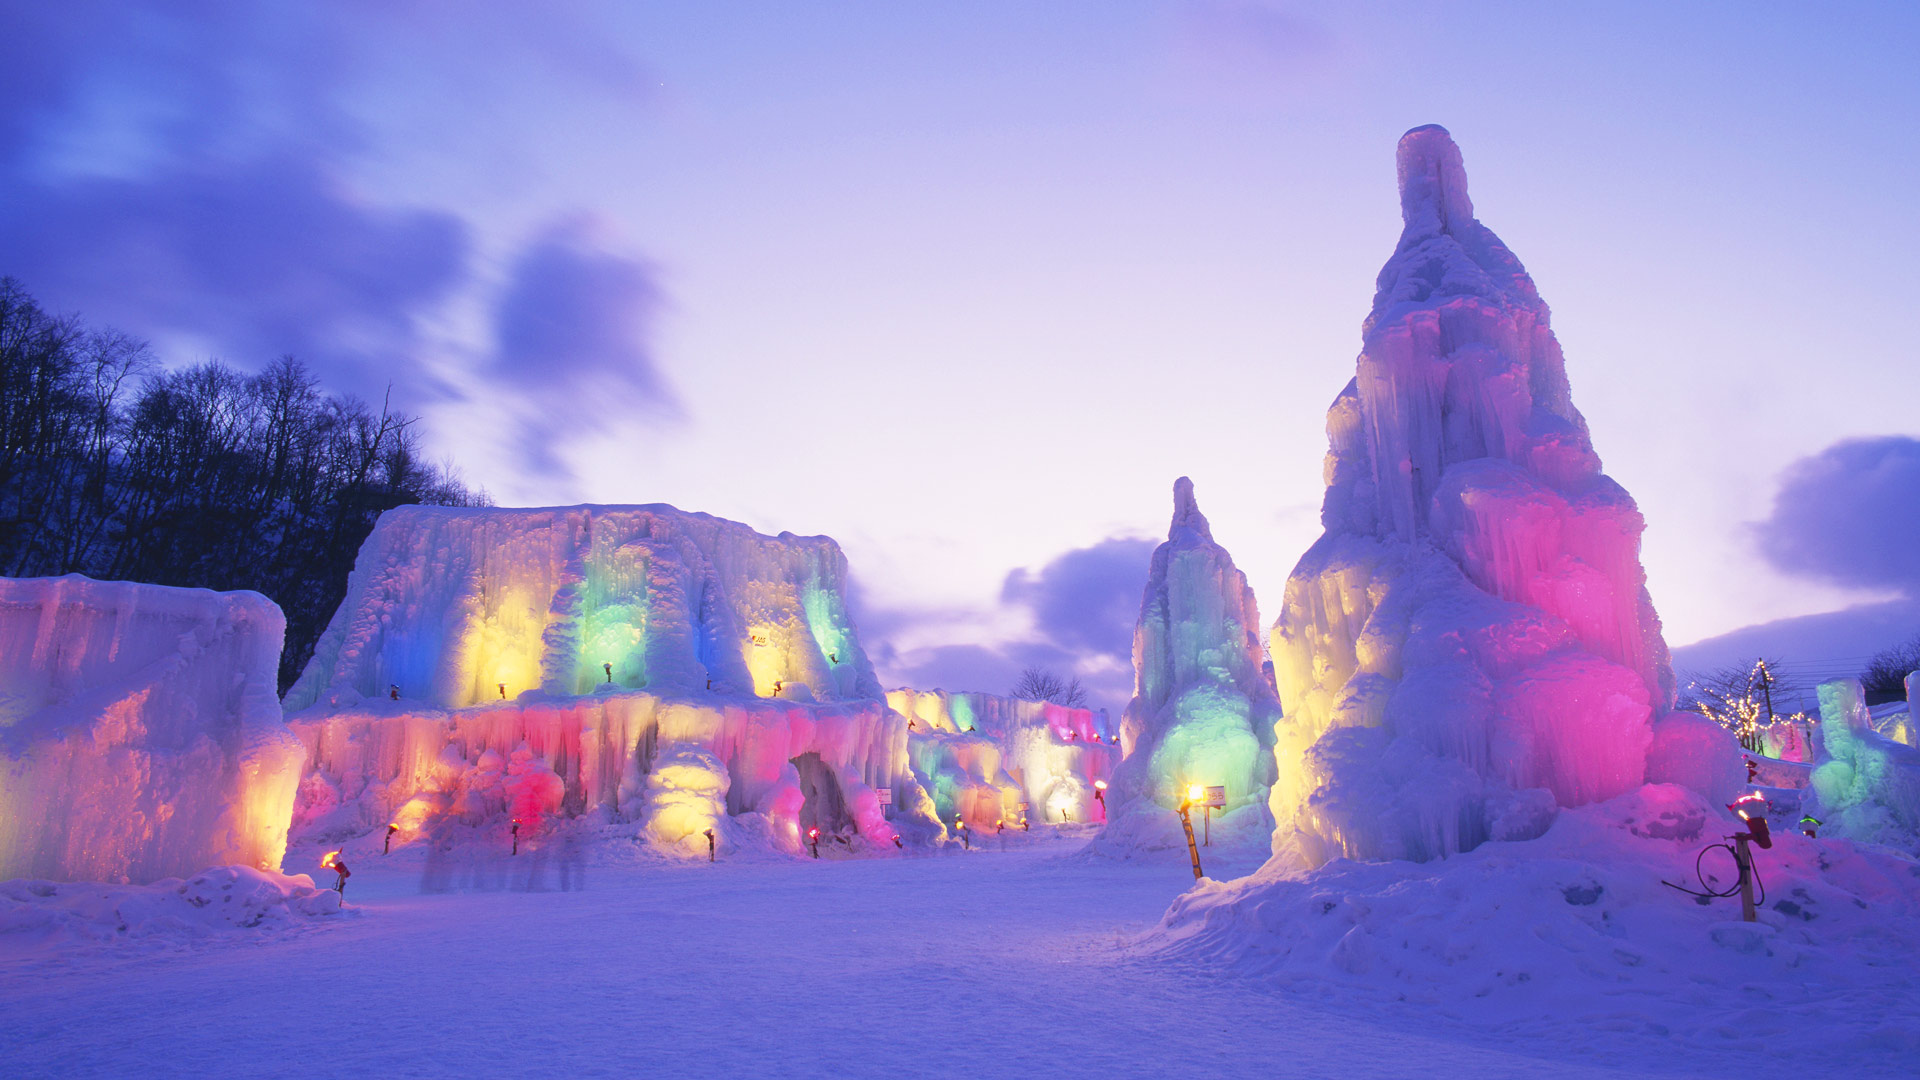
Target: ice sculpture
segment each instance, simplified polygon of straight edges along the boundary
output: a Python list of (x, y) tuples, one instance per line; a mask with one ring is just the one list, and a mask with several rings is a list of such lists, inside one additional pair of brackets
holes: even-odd
[(1219, 841), (1230, 842), (1241, 835), (1266, 843), (1274, 828), (1267, 804), (1274, 773), (1273, 732), (1281, 706), (1266, 669), (1255, 595), (1227, 551), (1213, 540), (1208, 521), (1198, 508), (1191, 480), (1183, 476), (1174, 484), (1174, 510), (1167, 541), (1154, 551), (1134, 638), (1135, 693), (1123, 716), (1120, 735), (1125, 754), (1107, 795), (1114, 817), (1098, 842), (1101, 849), (1118, 851), (1185, 844), (1175, 811), (1189, 785), (1226, 787), (1226, 804), (1210, 827)]
[(900, 712), (889, 706), (845, 609), (845, 558), (828, 537), (765, 536), (736, 523), (656, 505), (541, 509), (402, 508), (384, 515), (361, 551), (345, 599), (288, 700), (293, 727), (310, 751), (311, 773), (302, 783), (297, 828), (314, 836), (345, 837), (394, 823), (404, 843), (430, 822), (482, 823), (592, 814), (641, 824), (640, 834), (663, 852), (703, 856), (709, 826), (721, 847), (760, 834), (797, 853), (812, 828), (854, 850), (893, 851), (896, 839), (935, 840), (958, 809), (978, 829), (1010, 814), (1023, 800), (1085, 814), (1108, 754), (1092, 713), (978, 695), (899, 693)]
[(980, 693), (896, 689), (886, 695), (891, 709), (910, 720), (908, 756), (937, 818), (948, 825), (961, 818), (974, 830), (990, 830), (1000, 823), (1098, 822), (1104, 810), (1102, 790), (1094, 785), (1107, 781), (1119, 752), (1113, 733), (1106, 728), (1106, 712)]
[(1285, 715), (1277, 735), (1276, 846), (1315, 864), (1336, 856), (1428, 858), (1470, 848), (1489, 838), (1534, 836), (1550, 822), (1553, 808), (1606, 799), (1642, 783), (1653, 718), (1669, 709), (1674, 689), (1667, 652), (1637, 557), (1643, 520), (1629, 495), (1603, 473), (1571, 393), (1547, 308), (1518, 259), (1474, 217), (1459, 151), (1445, 129), (1428, 125), (1406, 133), (1397, 152), (1404, 234), (1380, 274), (1355, 377), (1331, 405), (1322, 536), (1301, 559), (1289, 580), (1270, 644)]
[(300, 745), (283, 723), (275, 680), (285, 627), (281, 610), (261, 596), (69, 577), (0, 580), (0, 877), (145, 883), (230, 863), (278, 871), (302, 763)]
[(1912, 849), (1920, 838), (1920, 750), (1885, 738), (1874, 731), (1860, 682), (1853, 678), (1822, 683), (1818, 690), (1821, 715), (1817, 740), (1817, 762), (1810, 781), (1819, 803), (1811, 812), (1822, 821), (1822, 832), (1855, 840), (1894, 844)]
[[(595, 812), (643, 823), (642, 833), (664, 851), (705, 853), (688, 824), (711, 816), (697, 808), (719, 797), (728, 814), (761, 814), (776, 841), (798, 852), (804, 819), (870, 848), (891, 850), (895, 834), (875, 788), (911, 805), (916, 782), (907, 766), (905, 720), (889, 711), (845, 608), (845, 557), (828, 537), (765, 536), (735, 522), (655, 505), (532, 509), (405, 507), (384, 514), (360, 552), (344, 601), (287, 700), (294, 729), (308, 746), (312, 774), (301, 786), (300, 828), (339, 837), (385, 825), (451, 818), (474, 825), (509, 814), (521, 819)], [(800, 789), (801, 766), (813, 770), (812, 794)]]

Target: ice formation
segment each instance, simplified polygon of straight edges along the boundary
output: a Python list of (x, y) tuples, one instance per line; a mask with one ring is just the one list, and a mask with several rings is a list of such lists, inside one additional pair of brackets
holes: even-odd
[(1285, 714), (1277, 738), (1276, 846), (1315, 864), (1336, 856), (1428, 858), (1471, 848), (1484, 840), (1538, 835), (1556, 808), (1611, 798), (1642, 783), (1654, 719), (1669, 709), (1674, 689), (1666, 649), (1637, 556), (1643, 520), (1627, 493), (1603, 473), (1570, 388), (1547, 308), (1518, 259), (1474, 217), (1459, 151), (1445, 129), (1430, 125), (1407, 132), (1399, 144), (1398, 165), (1404, 232), (1379, 278), (1355, 377), (1331, 405), (1322, 535), (1291, 574), (1270, 644)]
[(1095, 784), (1108, 779), (1119, 752), (1113, 732), (1106, 730), (1106, 713), (1055, 704), (979, 693), (896, 689), (887, 694), (888, 705), (910, 723), (908, 751), (914, 773), (922, 779), (934, 815), (945, 824), (963, 820), (974, 830), (990, 830), (1002, 825), (1098, 821), (1104, 811)]
[(279, 870), (301, 767), (301, 746), (283, 723), (275, 680), (284, 631), (283, 613), (264, 596), (67, 577), (0, 580), (0, 878), (138, 882), (190, 875), (210, 865), (237, 864)]
[(1242, 835), (1266, 843), (1274, 829), (1267, 803), (1274, 770), (1273, 731), (1281, 706), (1266, 670), (1255, 595), (1227, 551), (1213, 540), (1208, 521), (1197, 506), (1191, 481), (1183, 476), (1174, 484), (1174, 510), (1167, 541), (1154, 551), (1134, 638), (1135, 694), (1124, 713), (1120, 734), (1124, 756), (1107, 795), (1113, 819), (1098, 841), (1101, 849), (1118, 851), (1185, 844), (1175, 811), (1190, 785), (1226, 787), (1226, 804), (1210, 827), (1228, 841)]
[[(890, 852), (898, 841), (939, 839), (958, 810), (978, 829), (1029, 801), (1083, 812), (1106, 757), (1080, 746), (1095, 733), (1092, 713), (974, 695), (904, 696), (902, 712), (890, 707), (845, 608), (845, 557), (828, 537), (765, 536), (737, 523), (654, 505), (533, 509), (402, 507), (383, 516), (361, 551), (343, 603), (289, 697), (290, 721), (310, 753), (295, 824), (304, 835), (345, 837), (394, 823), (403, 844), (438, 824), (488, 825), (516, 818), (529, 836), (549, 814), (640, 822), (640, 835), (663, 852), (703, 856), (709, 827), (720, 850), (754, 834), (799, 853), (812, 829), (852, 850)], [(980, 732), (959, 732), (957, 710)]]
[(1874, 731), (1859, 680), (1847, 679), (1825, 682), (1819, 687), (1820, 717), (1817, 758), (1810, 782), (1818, 803), (1811, 811), (1831, 834), (1862, 841), (1888, 843), (1912, 849), (1920, 838), (1920, 749), (1889, 740)]

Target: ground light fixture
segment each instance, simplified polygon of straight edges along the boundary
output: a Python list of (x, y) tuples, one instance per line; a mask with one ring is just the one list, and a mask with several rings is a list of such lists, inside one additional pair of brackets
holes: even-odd
[(813, 858), (818, 859), (819, 855), (818, 847), (819, 831), (817, 827), (809, 828), (808, 836)]
[(1094, 784), (1095, 790), (1094, 800), (1101, 805), (1102, 821), (1107, 820), (1107, 809), (1105, 801), (1105, 794), (1108, 786), (1106, 780), (1096, 780)]
[(710, 828), (703, 830), (709, 849), (710, 862), (716, 861), (716, 843), (714, 830)]
[(512, 820), (511, 826), (512, 844), (511, 855), (517, 855), (518, 837), (521, 821), (516, 818)]
[(606, 682), (611, 685), (612, 682), (612, 666), (610, 662), (604, 662), (603, 665), (606, 675)]
[(340, 850), (335, 850), (327, 853), (322, 857), (320, 865), (324, 868), (333, 870), (336, 874), (335, 891), (343, 897), (344, 893), (344, 886), (351, 873), (342, 859)]
[(397, 823), (390, 823), (387, 827), (383, 849), (383, 855), (390, 854), (391, 842), (395, 833), (399, 830)]
[(506, 685), (503, 681), (496, 684), (501, 700), (505, 700), (505, 693)]

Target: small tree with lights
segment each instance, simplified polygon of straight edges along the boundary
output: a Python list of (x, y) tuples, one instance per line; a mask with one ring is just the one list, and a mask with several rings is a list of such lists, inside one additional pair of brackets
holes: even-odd
[(1718, 669), (1689, 682), (1681, 708), (1701, 713), (1734, 733), (1744, 749), (1757, 753), (1765, 753), (1763, 730), (1781, 719), (1803, 725), (1812, 719), (1804, 712), (1780, 713), (1775, 710), (1774, 693), (1786, 690), (1773, 670), (1777, 663), (1763, 657), (1756, 659), (1750, 668), (1730, 667)]

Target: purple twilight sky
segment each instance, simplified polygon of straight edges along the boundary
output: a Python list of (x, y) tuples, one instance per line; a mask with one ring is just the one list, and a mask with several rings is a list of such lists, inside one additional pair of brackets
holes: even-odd
[(1325, 407), (1350, 376), (1374, 277), (1399, 233), (1393, 146), (1408, 127), (1444, 123), (1463, 147), (1478, 215), (1525, 261), (1553, 311), (1575, 392), (1609, 472), (1635, 495), (1650, 524), (1643, 555), (1670, 641), (1680, 645), (1748, 625), (1920, 594), (1920, 378), (1908, 315), (1919, 288), (1919, 9), (1911, 5), (1050, 3), (890, 4), (12, 4), (0, 35), (0, 266), (49, 306), (142, 335), (172, 364), (218, 357), (248, 368), (294, 352), (341, 390), (395, 399), (428, 418), (430, 442), (505, 504), (659, 501), (842, 542), (857, 578), (863, 635), (887, 681), (1001, 690), (1024, 661), (1078, 669), (1110, 707), (1126, 700), (1130, 634), (1148, 559), (1183, 473), (1272, 616), (1290, 566), (1316, 535)]

